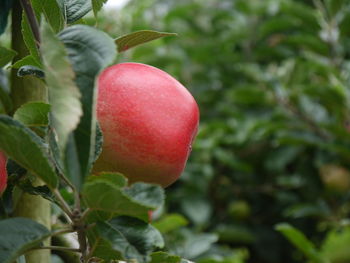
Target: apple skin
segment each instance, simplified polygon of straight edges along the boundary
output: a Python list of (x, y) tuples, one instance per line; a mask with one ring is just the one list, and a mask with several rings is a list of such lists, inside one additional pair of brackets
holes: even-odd
[(120, 63), (112, 66), (104, 70), (99, 76), (98, 84), (97, 116), (104, 138), (102, 152), (94, 167), (94, 173), (103, 172), (119, 172), (128, 177), (130, 183), (139, 182), (156, 183), (165, 187), (176, 181), (183, 171), (190, 152), (192, 143), (198, 131), (199, 115), (198, 105), (186, 88), (166, 72), (148, 65), (137, 63)]
[(0, 151), (0, 197), (5, 190), (7, 186), (7, 174), (6, 165), (7, 159), (5, 155)]

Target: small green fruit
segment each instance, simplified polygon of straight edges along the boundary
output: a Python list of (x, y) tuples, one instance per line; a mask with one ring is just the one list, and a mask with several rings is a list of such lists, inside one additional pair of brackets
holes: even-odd
[(249, 204), (244, 200), (238, 200), (230, 203), (228, 208), (228, 212), (231, 218), (237, 220), (242, 220), (248, 218), (251, 214), (251, 209)]

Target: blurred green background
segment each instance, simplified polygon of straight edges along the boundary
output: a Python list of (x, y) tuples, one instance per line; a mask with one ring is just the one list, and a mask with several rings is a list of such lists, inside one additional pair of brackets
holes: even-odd
[[(185, 172), (179, 181), (167, 189), (167, 203), (163, 210), (155, 212), (155, 224), (166, 236), (168, 250), (191, 260), (203, 263), (221, 262), (234, 263), (249, 262), (260, 263), (319, 262), (345, 263), (350, 261), (349, 201), (350, 177), (349, 93), (350, 75), (350, 2), (345, 0), (176, 0), (131, 0), (123, 9), (106, 9), (97, 19), (87, 18), (85, 22), (103, 29), (114, 37), (143, 29), (176, 32), (179, 36), (161, 39), (120, 54), (118, 62), (131, 61), (146, 63), (163, 69), (181, 81), (192, 93), (200, 106), (201, 114), (200, 130)], [(280, 222), (286, 222), (298, 229), (284, 232), (299, 249), (294, 248), (275, 227)]]

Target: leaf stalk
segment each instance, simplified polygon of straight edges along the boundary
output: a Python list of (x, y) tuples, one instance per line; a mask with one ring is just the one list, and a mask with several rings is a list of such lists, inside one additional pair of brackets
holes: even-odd
[(33, 250), (40, 249), (46, 249), (53, 250), (66, 251), (77, 252), (81, 252), (80, 249), (72, 248), (68, 247), (52, 246), (40, 246), (42, 247), (33, 248)]

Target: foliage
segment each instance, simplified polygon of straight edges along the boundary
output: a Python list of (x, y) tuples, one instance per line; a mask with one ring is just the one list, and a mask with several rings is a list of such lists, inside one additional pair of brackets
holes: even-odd
[(35, 247), (43, 240), (49, 236), (49, 231), (45, 227), (38, 223), (29, 219), (21, 218), (13, 218), (0, 221), (0, 229), (2, 230), (2, 234), (0, 239), (1, 245), (0, 252), (0, 256), (1, 262), (8, 263), (12, 262), (23, 253), (27, 250), (31, 248)]
[[(28, 14), (22, 15), (22, 32), (29, 54), (12, 65), (11, 61), (16, 54), (5, 42), (0, 47), (0, 112), (0, 148), (10, 158), (8, 162), (9, 184), (0, 205), (0, 232), (5, 234), (0, 240), (0, 261), (9, 262), (30, 250), (43, 248), (42, 240), (62, 232), (77, 232), (83, 260), (137, 260), (141, 262), (187, 262), (183, 258), (202, 263), (234, 263), (253, 262), (268, 263), (305, 261), (335, 263), (348, 262), (350, 258), (347, 247), (349, 240), (348, 220), (350, 139), (348, 123), (350, 74), (349, 39), (350, 4), (346, 1), (332, 0), (248, 0), (158, 0), (132, 1), (117, 14), (99, 12), (106, 0), (62, 0), (41, 2), (32, 0), (36, 17), (40, 22), (40, 50)], [(121, 174), (105, 174), (98, 177), (92, 176), (90, 170), (100, 151), (102, 138), (94, 111), (96, 97), (95, 80), (99, 72), (111, 63), (124, 60), (138, 61), (159, 67), (180, 79), (196, 98), (201, 108), (201, 126), (191, 156), (181, 180), (166, 190), (167, 198), (165, 203), (163, 190), (158, 186), (139, 183), (129, 186)], [(19, 189), (47, 198), (57, 205), (58, 229), (51, 232), (30, 219), (11, 218), (14, 199), (10, 196)], [(49, 101), (28, 103), (14, 110), (7, 78), (8, 66), (18, 70), (19, 77), (40, 78), (48, 87)], [(6, 27), (11, 1), (4, 1), (0, 6), (0, 32)], [(34, 176), (41, 178), (46, 186), (33, 186), (30, 179)], [(91, 249), (83, 244), (86, 236)], [(150, 223), (149, 210), (154, 212)], [(92, 10), (95, 16), (85, 15)], [(157, 39), (146, 45), (139, 45)]]
[(349, 227), (345, 227), (341, 229), (335, 229), (328, 232), (319, 249), (315, 249), (314, 244), (307, 240), (303, 234), (299, 231), (293, 227), (288, 224), (280, 224), (275, 228), (284, 234), (298, 249), (304, 253), (307, 258), (312, 262), (326, 263), (327, 262), (346, 262), (350, 259), (350, 254), (348, 250), (347, 245), (350, 239), (350, 231)]
[[(163, 69), (179, 78), (199, 102), (201, 113), (201, 127), (185, 172), (179, 182), (167, 189), (167, 203), (162, 212), (164, 219), (170, 213), (181, 213), (190, 223), (186, 231), (213, 233), (218, 234), (220, 244), (234, 248), (245, 246), (249, 248), (251, 262), (303, 262), (302, 254), (296, 252), (274, 228), (276, 223), (287, 222), (294, 225), (319, 245), (327, 232), (340, 227), (349, 213), (349, 135), (348, 131), (349, 93), (349, 31), (350, 7), (348, 1), (256, 0), (214, 0), (202, 1), (194, 0), (164, 1), (149, 0), (145, 1), (131, 1), (119, 14), (119, 20), (111, 19), (110, 12), (99, 19), (99, 27), (115, 35), (146, 28), (177, 33), (178, 39), (165, 38), (122, 54), (124, 60), (140, 61)], [(166, 233), (166, 246), (174, 246), (175, 236), (186, 235), (181, 231)], [(330, 262), (347, 262), (337, 260), (322, 254)], [(206, 254), (191, 258), (197, 261)], [(208, 252), (214, 254), (214, 245)]]

